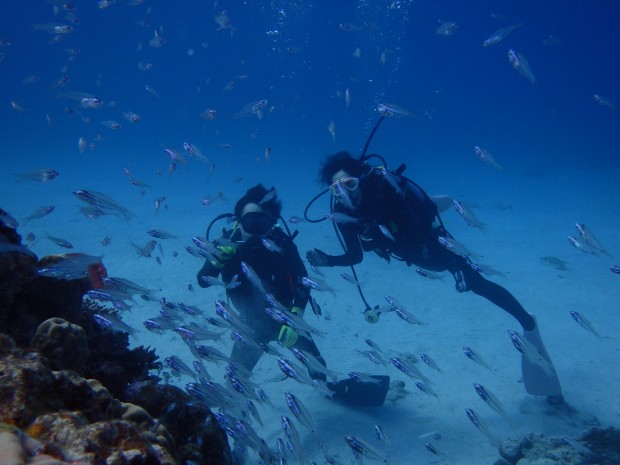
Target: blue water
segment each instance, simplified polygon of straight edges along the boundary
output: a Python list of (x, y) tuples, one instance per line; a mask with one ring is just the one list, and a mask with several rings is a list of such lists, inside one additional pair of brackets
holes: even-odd
[[(171, 300), (191, 300), (206, 305), (215, 295), (187, 291), (201, 262), (182, 251), (193, 235), (200, 235), (213, 216), (231, 211), (237, 198), (257, 181), (276, 186), (284, 204), (284, 216), (301, 215), (308, 201), (321, 189), (315, 178), (323, 156), (343, 149), (359, 155), (378, 118), (378, 103), (396, 105), (412, 115), (383, 121), (369, 149), (382, 154), (392, 169), (405, 162), (408, 174), (434, 194), (447, 193), (470, 202), (492, 228), (483, 236), (447, 214), (447, 224), (462, 239), (484, 249), (494, 266), (513, 269), (511, 287), (525, 303), (547, 308), (590, 303), (618, 286), (606, 263), (578, 255), (566, 242), (576, 220), (594, 226), (600, 239), (617, 253), (619, 214), (617, 205), (620, 164), (620, 88), (619, 4), (613, 1), (360, 1), (148, 1), (133, 7), (123, 0), (100, 9), (95, 1), (77, 2), (73, 13), (62, 8), (63, 1), (6, 0), (0, 18), (0, 65), (0, 140), (2, 167), (0, 174), (0, 206), (21, 222), (20, 234), (35, 233), (32, 249), (40, 256), (65, 251), (46, 239), (46, 234), (67, 238), (79, 251), (104, 257), (108, 271), (159, 289)], [(113, 198), (137, 215), (129, 223), (111, 216), (92, 221), (79, 213), (73, 191), (92, 188)], [(567, 259), (584, 275), (551, 283), (566, 300), (564, 306), (532, 289), (554, 275), (537, 260), (549, 254)], [(143, 245), (149, 238), (145, 230), (156, 227), (179, 234), (178, 242), (166, 245), (162, 263), (136, 258), (131, 242)], [(362, 272), (374, 301), (390, 290), (396, 267), (379, 275), (385, 264), (370, 260)], [(336, 254), (338, 246), (328, 225), (300, 225), (300, 250), (320, 245)], [(190, 159), (170, 174), (164, 147), (183, 151), (183, 141), (199, 146), (210, 163)], [(59, 178), (44, 184), (20, 180), (18, 174), (51, 167), (61, 172)], [(518, 73), (507, 59), (511, 48), (526, 58), (536, 79), (534, 84)], [(354, 290), (343, 299), (320, 296), (326, 308), (359, 309)], [(476, 144), (490, 151), (504, 169), (502, 173), (481, 162), (473, 152)], [(498, 44), (483, 48), (482, 42), (499, 28), (522, 23)], [(262, 116), (234, 117), (247, 103), (267, 99)], [(70, 97), (85, 92), (104, 101), (103, 108), (84, 108)], [(32, 26), (51, 23), (71, 25), (73, 32), (57, 36)], [(23, 219), (43, 204), (57, 207), (51, 215), (25, 223)], [(446, 21), (454, 21), (458, 27), (451, 36), (440, 36), (434, 31)], [(233, 28), (219, 30), (214, 18), (225, 10)], [(227, 198), (205, 208), (199, 201), (220, 192)], [(617, 326), (617, 318), (603, 312), (599, 324)], [(166, 42), (161, 48), (148, 45), (157, 31)], [(124, 168), (149, 187), (131, 186)], [(136, 323), (158, 311), (155, 305), (136, 316)], [(198, 116), (209, 107), (218, 111), (213, 121)], [(140, 115), (140, 121), (132, 124), (122, 114), (130, 110)], [(314, 215), (326, 214), (326, 198), (313, 208)], [(111, 119), (123, 126), (115, 131), (100, 123)], [(160, 213), (155, 213), (155, 198), (167, 197)], [(613, 106), (597, 104), (592, 95), (604, 97)], [(53, 84), (64, 75), (71, 78), (65, 87)], [(455, 298), (451, 289), (430, 296)], [(562, 343), (564, 333), (556, 331), (551, 339)], [(494, 208), (498, 203), (513, 208), (507, 212)], [(422, 303), (434, 302), (420, 289)], [(508, 370), (513, 379), (519, 374), (516, 365)], [(86, 141), (83, 153), (77, 148), (80, 137)], [(590, 287), (582, 295), (578, 290), (585, 281)], [(107, 248), (99, 242), (106, 236), (112, 240)], [(459, 316), (454, 323), (475, 325)], [(331, 359), (343, 349), (337, 341)], [(152, 64), (151, 70), (141, 70), (138, 64)], [(467, 433), (454, 433), (467, 444)], [(144, 90), (148, 84), (160, 97)], [(328, 130), (331, 121), (335, 126), (334, 137)], [(572, 364), (559, 361), (559, 370)], [(568, 321), (568, 329), (582, 334)]]

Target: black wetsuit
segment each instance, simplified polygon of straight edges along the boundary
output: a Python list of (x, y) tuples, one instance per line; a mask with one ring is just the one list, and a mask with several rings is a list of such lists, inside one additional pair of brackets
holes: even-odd
[[(517, 319), (525, 331), (535, 328), (535, 320), (505, 288), (484, 278), (481, 274), (470, 266), (471, 262), (466, 258), (448, 250), (438, 242), (438, 236), (451, 237), (442, 224), (436, 222), (437, 214), (437, 207), (425, 193), (398, 175), (392, 174), (392, 183), (398, 183), (400, 194), (389, 182), (380, 169), (373, 169), (370, 173), (360, 179), (361, 201), (352, 212), (340, 202), (335, 203), (334, 211), (358, 218), (359, 222), (339, 222), (338, 227), (345, 243), (346, 253), (338, 256), (327, 256), (327, 266), (348, 266), (357, 264), (362, 261), (364, 251), (374, 251), (382, 257), (388, 260), (393, 257), (403, 260), (410, 266), (413, 264), (425, 269), (435, 271), (450, 271), (457, 281), (457, 289), (461, 292), (469, 290), (485, 298), (501, 308)], [(387, 231), (393, 238), (388, 237)], [(380, 227), (385, 228), (383, 233)]]
[[(274, 227), (266, 238), (278, 247), (281, 251), (270, 251), (261, 242), (261, 238), (253, 237), (244, 242), (236, 242), (236, 253), (227, 261), (207, 260), (197, 275), (198, 284), (202, 287), (210, 286), (200, 277), (221, 275), (223, 282), (229, 282), (237, 274), (240, 286), (232, 289), (227, 289), (226, 293), (246, 325), (254, 330), (254, 334), (250, 335), (254, 341), (260, 344), (266, 344), (277, 339), (282, 325), (268, 316), (264, 309), (269, 305), (264, 294), (252, 285), (241, 270), (241, 261), (247, 263), (261, 280), (265, 291), (271, 294), (281, 304), (287, 308), (297, 307), (303, 310), (309, 300), (310, 290), (301, 284), (301, 278), (308, 275), (295, 244), (280, 228)], [(236, 340), (231, 355), (231, 360), (251, 371), (262, 356), (263, 351), (249, 348)], [(309, 353), (326, 365), (314, 341), (300, 334), (295, 347)], [(311, 376), (318, 379), (326, 379), (324, 374), (309, 371)], [(240, 234), (237, 229), (229, 240), (240, 241)]]

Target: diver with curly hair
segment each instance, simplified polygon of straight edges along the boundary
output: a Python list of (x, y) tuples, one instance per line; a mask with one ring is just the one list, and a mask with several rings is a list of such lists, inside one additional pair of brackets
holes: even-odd
[(402, 175), (403, 168), (392, 172), (387, 169), (383, 160), (383, 166), (371, 166), (367, 160), (372, 157), (382, 158), (376, 155), (371, 155), (357, 159), (346, 152), (339, 152), (326, 158), (320, 170), (319, 176), (322, 183), (328, 185), (333, 201), (333, 214), (346, 216), (344, 221), (337, 221), (337, 226), (344, 242), (345, 253), (340, 255), (330, 255), (316, 248), (307, 252), (306, 257), (312, 266), (352, 266), (361, 262), (365, 251), (373, 251), (387, 260), (394, 258), (430, 271), (451, 271), (456, 281), (457, 292), (471, 291), (485, 298), (511, 315), (520, 323), (524, 332), (522, 367), (524, 385), (529, 394), (547, 397), (550, 402), (563, 403), (562, 391), (555, 369), (543, 343), (536, 320), (532, 314), (528, 313), (511, 293), (501, 286), (484, 278), (465, 254), (461, 255), (449, 249), (452, 237), (444, 227), (438, 214), (438, 204), (416, 184)]

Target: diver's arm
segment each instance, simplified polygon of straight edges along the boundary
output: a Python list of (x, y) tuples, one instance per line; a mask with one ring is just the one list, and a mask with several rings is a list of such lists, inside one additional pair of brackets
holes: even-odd
[(353, 226), (349, 224), (339, 224), (338, 227), (341, 233), (345, 246), (346, 252), (341, 255), (327, 255), (327, 261), (326, 266), (351, 266), (361, 263), (363, 258), (363, 251), (358, 234)]
[(301, 283), (301, 278), (308, 276), (306, 268), (295, 244), (290, 240), (286, 248), (287, 255), (287, 261), (289, 262), (291, 273), (295, 280), (296, 286), (292, 306), (297, 307), (304, 310), (310, 296), (310, 289)]
[(212, 255), (211, 254), (211, 259), (206, 259), (202, 268), (197, 275), (197, 280), (199, 285), (204, 288), (208, 287), (211, 285), (201, 278), (208, 276), (215, 277), (222, 273), (226, 268), (231, 266), (231, 262), (234, 262), (238, 255), (237, 252), (237, 246), (232, 243), (228, 245), (221, 245), (217, 246), (217, 253)]
[(220, 274), (222, 270), (222, 267), (219, 268), (215, 266), (212, 260), (207, 259), (202, 267), (197, 274), (197, 281), (200, 287), (205, 288), (210, 287), (210, 285), (207, 281), (201, 278), (208, 276), (214, 277)]

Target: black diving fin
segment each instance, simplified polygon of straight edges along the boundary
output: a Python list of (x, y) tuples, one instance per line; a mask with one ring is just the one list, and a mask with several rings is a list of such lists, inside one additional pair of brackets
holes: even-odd
[(342, 401), (349, 404), (361, 406), (382, 406), (386, 398), (390, 384), (390, 377), (386, 375), (373, 375), (370, 377), (377, 381), (363, 381), (351, 378), (346, 379), (332, 383), (327, 383), (328, 388), (334, 392), (333, 399)]

